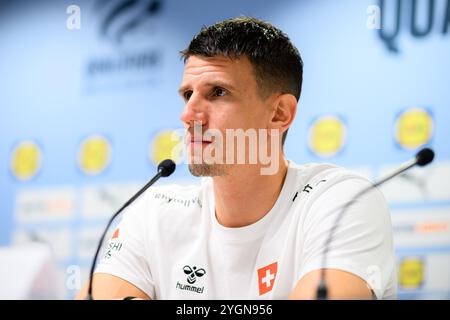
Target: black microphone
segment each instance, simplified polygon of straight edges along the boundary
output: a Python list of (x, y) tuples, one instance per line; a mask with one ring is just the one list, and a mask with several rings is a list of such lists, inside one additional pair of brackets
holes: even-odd
[(166, 159), (158, 165), (158, 171), (156, 175), (142, 188), (121, 207), (110, 219), (100, 239), (93, 261), (90, 271), (89, 278), (89, 282), (88, 291), (87, 295), (86, 300), (93, 300), (92, 292), (93, 276), (99, 252), (103, 244), (104, 239), (108, 231), (110, 226), (116, 217), (127, 207), (132, 203), (143, 193), (161, 177), (167, 177), (171, 175), (175, 170), (176, 166), (174, 162), (170, 159)]
[(434, 151), (429, 148), (424, 148), (416, 154), (415, 158), (414, 158), (402, 165), (395, 171), (386, 177), (382, 179), (376, 183), (368, 187), (363, 189), (358, 193), (354, 196), (352, 200), (345, 204), (337, 217), (335, 223), (330, 231), (329, 236), (325, 244), (325, 249), (323, 255), (322, 266), (321, 270), (320, 281), (317, 290), (317, 299), (322, 300), (327, 299), (328, 295), (328, 291), (327, 286), (325, 280), (325, 268), (327, 260), (327, 255), (331, 241), (333, 240), (333, 236), (338, 226), (340, 221), (349, 207), (353, 204), (362, 196), (373, 189), (381, 185), (402, 173), (408, 170), (417, 165), (420, 166), (425, 166), (432, 162), (434, 158)]

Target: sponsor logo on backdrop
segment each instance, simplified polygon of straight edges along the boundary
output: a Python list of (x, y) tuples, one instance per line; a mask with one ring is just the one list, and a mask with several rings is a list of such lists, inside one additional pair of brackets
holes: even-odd
[(175, 129), (175, 130), (168, 129), (159, 132), (155, 135), (150, 146), (149, 157), (153, 164), (158, 165), (162, 161), (166, 159), (172, 159), (175, 163), (179, 164), (182, 160), (184, 155), (184, 146), (183, 142), (184, 136), (184, 130)]
[(147, 86), (155, 83), (161, 78), (160, 73), (164, 53), (162, 46), (165, 42), (158, 43), (158, 20), (164, 7), (164, 2), (160, 0), (139, 0), (135, 1), (117, 0), (110, 1), (96, 1), (93, 6), (93, 17), (96, 21), (99, 45), (104, 44), (105, 48), (101, 51), (93, 52), (87, 62), (86, 69), (86, 77), (88, 91), (113, 90), (142, 86)]
[[(104, 223), (99, 223), (101, 224), (95, 223), (97, 224), (89, 226), (85, 225), (81, 228), (77, 229), (77, 233), (76, 238), (77, 240), (76, 251), (74, 254), (78, 259), (86, 261), (91, 261), (95, 253), (98, 242), (104, 230)], [(101, 253), (100, 255), (102, 256), (105, 254)], [(105, 251), (108, 250), (106, 246)], [(111, 215), (111, 212), (108, 214)]]
[(39, 226), (35, 225), (21, 226), (23, 227), (18, 226), (13, 230), (12, 243), (16, 248), (22, 246), (26, 247), (32, 243), (39, 243), (44, 244), (52, 249), (52, 255), (58, 260), (66, 260), (71, 258), (71, 240), (73, 236), (72, 232), (69, 228), (60, 226), (56, 227), (52, 226), (50, 222)]
[(422, 1), (412, 0), (379, 0), (379, 6), (381, 14), (381, 26), (378, 30), (378, 35), (381, 40), (389, 51), (393, 53), (400, 53), (400, 37), (408, 34), (415, 39), (421, 39), (439, 34), (448, 37), (450, 25), (450, 0), (441, 1), (429, 0)]
[(110, 142), (104, 137), (100, 135), (93, 135), (88, 137), (81, 143), (78, 155), (78, 163), (81, 170), (87, 175), (97, 175), (104, 171), (111, 161), (112, 148)]
[(399, 284), (402, 289), (406, 289), (411, 290), (418, 289), (424, 283), (425, 273), (425, 268), (424, 261), (419, 257), (406, 257), (401, 260), (399, 267)]
[(92, 219), (107, 219), (112, 213), (116, 211), (132, 196), (142, 187), (142, 182), (136, 182), (134, 183), (128, 182), (122, 183), (111, 183), (99, 185), (86, 185), (81, 188), (79, 198), (81, 203), (79, 207), (83, 218)]
[(75, 210), (75, 204), (76, 192), (70, 187), (57, 186), (59, 187), (48, 188), (22, 189), (17, 193), (15, 203), (15, 214), (17, 221), (24, 223), (47, 222), (54, 220), (68, 220), (73, 217)]
[(10, 168), (13, 175), (16, 179), (23, 181), (29, 180), (36, 176), (39, 171), (41, 167), (42, 161), (42, 152), (39, 146), (35, 142), (31, 141), (22, 141), (13, 149), (11, 157)]
[(153, 23), (153, 19), (159, 15), (163, 8), (163, 0), (138, 0), (134, 1), (122, 0), (113, 0), (107, 2), (100, 0), (95, 2), (95, 11), (100, 12), (99, 17), (99, 33), (101, 37), (117, 44), (123, 43), (127, 37), (137, 33), (144, 35), (148, 35), (155, 32), (156, 27)]
[(393, 229), (394, 233), (398, 234), (403, 233), (411, 234), (411, 235), (416, 233), (421, 234), (443, 234), (448, 233), (449, 229), (449, 222), (445, 221), (426, 221), (422, 222), (413, 223), (415, 222), (408, 223), (404, 223), (396, 225), (393, 225)]
[(339, 117), (331, 115), (326, 115), (315, 120), (310, 126), (308, 136), (308, 145), (310, 150), (317, 156), (325, 158), (334, 156), (342, 150), (346, 142), (346, 126), (342, 120)]
[(413, 107), (401, 112), (398, 116), (395, 123), (395, 139), (399, 146), (404, 149), (413, 151), (426, 144), (432, 139), (434, 126), (433, 122), (433, 118), (430, 113), (425, 108)]

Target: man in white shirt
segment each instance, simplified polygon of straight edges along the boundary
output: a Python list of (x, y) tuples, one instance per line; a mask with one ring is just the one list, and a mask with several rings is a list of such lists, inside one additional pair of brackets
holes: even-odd
[[(299, 53), (284, 33), (268, 23), (253, 18), (241, 17), (223, 21), (202, 29), (183, 53), (185, 68), (179, 92), (186, 103), (181, 118), (187, 130), (186, 141), (190, 161), (189, 168), (193, 175), (203, 177), (200, 186), (161, 186), (150, 189), (127, 210), (109, 242), (105, 256), (97, 268), (94, 278), (93, 295), (96, 299), (113, 299), (131, 296), (146, 299), (315, 299), (322, 269), (328, 290), (328, 299), (396, 298), (396, 276), (389, 210), (381, 193), (376, 188), (347, 209), (339, 223), (328, 246), (326, 242), (341, 210), (359, 191), (371, 184), (366, 179), (336, 166), (328, 164), (298, 165), (284, 158), (283, 145), (289, 127), (294, 119), (301, 91), (303, 64)], [(243, 134), (249, 145), (236, 143)], [(328, 247), (327, 259), (323, 261), (323, 253)], [(85, 298), (85, 288), (78, 297)], [(238, 156), (243, 150), (244, 159)]]

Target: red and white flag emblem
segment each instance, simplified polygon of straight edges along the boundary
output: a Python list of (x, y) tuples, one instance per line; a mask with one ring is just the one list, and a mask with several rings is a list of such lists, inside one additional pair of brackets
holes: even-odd
[(271, 264), (257, 270), (258, 274), (259, 295), (262, 295), (272, 290), (274, 285), (277, 273), (277, 262), (275, 262)]
[(115, 239), (119, 237), (119, 228), (117, 228), (114, 232), (111, 238), (111, 240)]

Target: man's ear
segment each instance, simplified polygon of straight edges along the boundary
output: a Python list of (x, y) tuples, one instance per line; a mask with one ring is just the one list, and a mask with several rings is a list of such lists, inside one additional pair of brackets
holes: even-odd
[(295, 117), (297, 106), (297, 101), (294, 95), (290, 94), (281, 94), (274, 99), (272, 112), (270, 121), (269, 125), (269, 129), (278, 129), (280, 136), (289, 128)]

